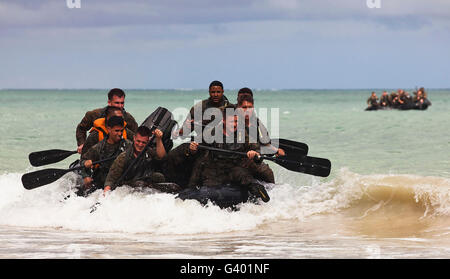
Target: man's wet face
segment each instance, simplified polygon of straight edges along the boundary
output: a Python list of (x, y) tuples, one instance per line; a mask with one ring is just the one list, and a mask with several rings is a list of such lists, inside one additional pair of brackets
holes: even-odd
[(248, 101), (243, 101), (241, 105), (238, 108), (239, 113), (243, 115), (245, 115), (245, 119), (248, 120), (253, 113), (254, 109), (253, 103), (252, 103)]
[(145, 147), (149, 141), (149, 137), (147, 136), (143, 136), (139, 134), (136, 134), (134, 137), (134, 149), (138, 152), (140, 153)]
[(218, 103), (222, 100), (224, 91), (222, 87), (220, 86), (213, 86), (209, 89), (209, 93), (210, 97), (214, 103)]
[(236, 131), (237, 129), (238, 120), (238, 116), (234, 114), (230, 115), (228, 115), (224, 118), (224, 122), (225, 128), (227, 132), (228, 133), (232, 133)]
[(108, 127), (107, 130), (108, 128), (109, 137), (115, 142), (119, 142), (121, 140), (123, 133), (124, 127), (120, 126), (115, 126), (113, 127)]
[(123, 109), (124, 108), (124, 104), (125, 96), (120, 97), (116, 96), (113, 96), (111, 100), (108, 100), (108, 105), (111, 106)]

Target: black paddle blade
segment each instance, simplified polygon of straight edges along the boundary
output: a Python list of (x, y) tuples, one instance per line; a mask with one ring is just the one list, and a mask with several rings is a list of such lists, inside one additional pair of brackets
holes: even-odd
[(272, 158), (269, 159), (291, 171), (299, 172), (316, 176), (325, 177), (329, 176), (331, 169), (331, 163), (328, 159), (306, 156), (304, 156), (300, 161), (289, 159), (288, 155), (284, 157)]
[(285, 152), (287, 156), (295, 158), (299, 158), (303, 156), (307, 156), (309, 148), (307, 144), (286, 139), (283, 139), (279, 138), (281, 139), (276, 139), (272, 140), (272, 144), (276, 144), (278, 143), (279, 148), (282, 148)]
[(52, 150), (47, 150), (43, 151), (33, 152), (29, 154), (29, 160), (32, 166), (41, 166), (59, 162), (72, 155), (77, 153), (77, 151), (71, 151), (56, 149), (50, 149)]
[(152, 114), (147, 117), (141, 125), (148, 127), (151, 130), (157, 128), (163, 132), (163, 136), (162, 140), (167, 153), (173, 146), (173, 141), (171, 140), (172, 130), (177, 123), (173, 118), (172, 113), (166, 109), (159, 106)]
[(24, 174), (21, 179), (24, 187), (25, 189), (29, 190), (54, 182), (60, 178), (65, 174), (70, 171), (71, 171), (71, 169), (67, 170), (61, 169), (43, 169), (45, 170), (40, 170), (33, 172)]
[(172, 113), (165, 108), (161, 107), (158, 107), (155, 111), (146, 118), (141, 125), (141, 126), (145, 126), (152, 130), (156, 129), (155, 128), (159, 129), (164, 132), (168, 129), (167, 128), (173, 124), (172, 119), (173, 121), (173, 118)]

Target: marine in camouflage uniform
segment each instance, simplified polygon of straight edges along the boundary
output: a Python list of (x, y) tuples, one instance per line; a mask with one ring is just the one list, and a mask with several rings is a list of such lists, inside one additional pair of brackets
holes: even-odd
[(397, 93), (395, 92), (391, 92), (390, 96), (389, 94), (390, 106), (393, 108), (398, 108), (400, 104), (399, 102), (399, 98)]
[[(94, 121), (99, 118), (105, 117), (105, 112), (107, 107), (100, 108), (90, 111), (88, 111), (77, 126), (76, 131), (76, 136), (77, 144), (79, 147), (85, 143), (86, 139), (87, 133), (93, 126)], [(122, 108), (123, 110), (123, 117), (127, 124), (127, 128), (134, 132), (137, 130), (138, 126), (134, 117), (123, 109), (123, 102), (124, 102), (125, 94), (121, 89), (115, 88), (110, 90), (108, 94), (108, 106), (116, 106)], [(121, 100), (122, 102), (116, 102), (116, 100)], [(81, 149), (78, 151), (81, 152)]]
[[(240, 117), (246, 117), (245, 122), (245, 130), (246, 142), (255, 144), (262, 154), (272, 155), (278, 152), (284, 155), (284, 151), (277, 148), (271, 145), (271, 140), (267, 129), (259, 118), (258, 119), (252, 111), (247, 110), (247, 106), (252, 109), (254, 103), (252, 91), (248, 88), (243, 88), (239, 90), (238, 97), (238, 110)], [(255, 178), (261, 180), (271, 183), (275, 183), (274, 174), (272, 170), (268, 164), (262, 162), (257, 164), (253, 160), (243, 159), (243, 166), (249, 169)]]
[[(189, 130), (191, 132), (195, 130), (195, 125), (201, 125), (201, 131), (203, 131), (203, 128), (211, 122), (215, 120), (213, 116), (210, 120), (204, 119), (203, 115), (208, 108), (215, 108), (222, 109), (230, 104), (225, 95), (223, 95), (223, 84), (219, 81), (212, 81), (209, 87), (209, 98), (195, 104), (190, 110), (188, 116), (184, 122), (182, 128), (178, 131), (179, 135), (187, 135)], [(200, 123), (195, 117), (195, 112), (201, 112), (202, 120)]]
[[(197, 159), (195, 161), (192, 175), (189, 182), (189, 187), (201, 186), (216, 186), (230, 183), (245, 186), (252, 184), (255, 180), (248, 169), (243, 167), (243, 155), (225, 153), (207, 150), (200, 150), (194, 155)], [(228, 135), (222, 134), (222, 141), (209, 144), (211, 147), (233, 151), (246, 153), (251, 150), (258, 152), (258, 144), (251, 144), (245, 141), (245, 131), (235, 129), (235, 131), (229, 133)], [(222, 123), (212, 131), (211, 134), (222, 130)], [(233, 118), (236, 123), (237, 116), (226, 116), (230, 119)], [(233, 142), (229, 142), (231, 138)]]
[(369, 108), (377, 108), (378, 106), (378, 97), (377, 97), (375, 92), (372, 92), (370, 97), (367, 99), (367, 103)]
[[(87, 152), (90, 148), (105, 138), (108, 133), (106, 126), (107, 119), (115, 115), (118, 116), (123, 117), (123, 113), (122, 109), (116, 107), (108, 106), (105, 111), (105, 117), (99, 118), (96, 119), (93, 124), (93, 128), (91, 129), (82, 149), (81, 154), (82, 155)], [(134, 132), (129, 129), (126, 121), (124, 121), (124, 126), (125, 128), (123, 134), (123, 138), (126, 139), (133, 140)]]
[[(204, 127), (213, 121), (214, 121), (214, 116), (209, 120), (203, 118), (203, 116), (206, 110), (212, 108), (217, 108), (221, 110), (225, 107), (229, 105), (229, 101), (223, 94), (223, 84), (219, 81), (212, 81), (209, 86), (209, 98), (197, 103), (191, 108), (189, 113), (181, 128), (178, 132), (179, 135), (186, 136), (195, 130), (196, 125), (203, 134)], [(165, 164), (165, 173), (167, 180), (176, 183), (183, 187), (187, 187), (193, 168), (194, 159), (189, 152), (189, 143), (185, 143), (178, 146), (169, 152)], [(195, 119), (195, 112), (200, 112), (202, 116), (202, 120), (201, 122)]]
[(379, 100), (379, 106), (382, 107), (390, 107), (391, 105), (389, 96), (387, 92), (385, 90), (382, 94), (382, 95)]
[[(108, 126), (113, 130), (113, 135), (108, 134), (108, 136), (100, 142), (88, 150), (81, 158), (80, 164), (85, 167), (80, 174), (86, 182), (86, 178), (91, 177), (94, 184), (94, 189), (103, 188), (107, 175), (112, 164), (113, 160), (107, 161), (92, 167), (92, 171), (87, 167), (92, 165), (93, 162), (114, 157), (116, 157), (131, 145), (131, 141), (121, 138), (121, 132), (114, 131), (114, 129), (123, 129), (123, 118), (116, 116), (112, 116), (108, 124)], [(90, 186), (85, 183), (85, 190)]]
[[(158, 158), (154, 149), (149, 147), (145, 153), (133, 166), (123, 179), (121, 185), (138, 186), (142, 186), (141, 182), (145, 182), (146, 184), (153, 183), (160, 183), (165, 182), (165, 178), (163, 174), (155, 171), (155, 164), (160, 163), (161, 159)], [(126, 150), (119, 155), (113, 163), (106, 178), (105, 185), (110, 185), (112, 190), (113, 189), (118, 186), (117, 183), (127, 169), (136, 157), (134, 155), (134, 149), (131, 144)]]
[(105, 191), (110, 190), (114, 190), (117, 186), (124, 185), (128, 185), (134, 187), (151, 187), (166, 192), (176, 192), (180, 190), (179, 185), (167, 184), (163, 184), (165, 180), (164, 174), (157, 170), (166, 157), (166, 151), (162, 139), (164, 133), (157, 128), (154, 132), (156, 140), (156, 148), (149, 148), (148, 143), (151, 133), (146, 126), (139, 127), (132, 146), (118, 156), (111, 167), (105, 182)]

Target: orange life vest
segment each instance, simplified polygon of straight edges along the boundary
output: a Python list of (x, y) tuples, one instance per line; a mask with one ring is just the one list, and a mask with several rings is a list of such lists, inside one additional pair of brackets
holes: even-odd
[[(93, 124), (93, 128), (90, 131), (90, 133), (94, 131), (94, 130), (98, 132), (99, 142), (103, 140), (106, 134), (107, 136), (108, 132), (108, 131), (106, 127), (106, 118), (102, 117), (104, 118), (99, 118), (95, 120)], [(127, 139), (127, 135), (125, 127), (126, 127), (126, 121), (124, 121), (124, 125), (123, 136), (121, 136), (125, 139)]]

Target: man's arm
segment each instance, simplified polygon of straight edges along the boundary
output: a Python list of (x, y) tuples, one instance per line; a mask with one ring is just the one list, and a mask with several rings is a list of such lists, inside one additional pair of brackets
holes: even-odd
[(100, 155), (98, 150), (100, 145), (96, 144), (80, 157), (80, 165), (85, 167), (81, 170), (81, 175), (83, 179), (87, 177), (91, 177), (92, 173), (91, 169), (93, 168), (92, 162), (99, 160)]
[(95, 131), (95, 130), (89, 134), (82, 148), (81, 153), (82, 156), (92, 148), (90, 147), (92, 147), (99, 142), (99, 135), (98, 131)]
[(116, 187), (116, 183), (120, 178), (125, 170), (126, 154), (125, 150), (116, 158), (112, 164), (105, 181), (105, 185), (104, 189), (107, 190), (113, 189)]
[(81, 148), (79, 148), (79, 153), (81, 153), (82, 146), (85, 143), (86, 139), (87, 132), (93, 127), (93, 122), (98, 118), (101, 116), (101, 110), (103, 109), (95, 109), (97, 110), (88, 111), (77, 126), (76, 131), (76, 138), (78, 147), (80, 147), (81, 145)]
[(165, 147), (164, 146), (162, 140), (163, 132), (158, 129), (156, 129), (154, 133), (156, 138), (156, 155), (158, 159), (161, 159), (165, 157), (166, 155)]

